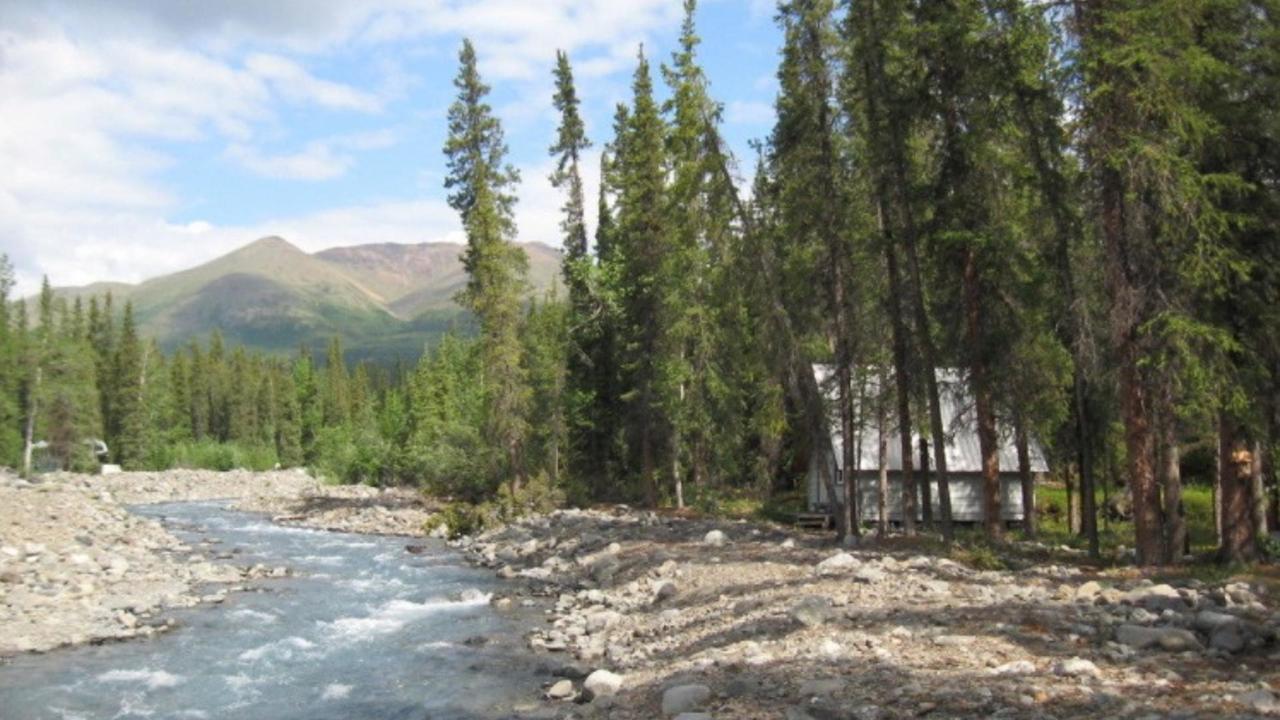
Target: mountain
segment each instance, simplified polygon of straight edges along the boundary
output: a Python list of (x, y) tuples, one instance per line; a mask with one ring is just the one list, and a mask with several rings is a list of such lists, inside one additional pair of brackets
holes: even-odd
[[(98, 296), (111, 292), (118, 306), (131, 300), (143, 333), (171, 349), (220, 329), (227, 341), (271, 352), (292, 351), (304, 343), (319, 351), (332, 335), (342, 336), (350, 357), (380, 359), (414, 357), (452, 325), (466, 322), (466, 314), (452, 299), (467, 281), (460, 259), (463, 247), (452, 243), (394, 244), (386, 243), (334, 248), (310, 255), (280, 237), (266, 237), (200, 266), (135, 284), (101, 283), (58, 290), (58, 294), (67, 298)], [(544, 244), (523, 245), (529, 257), (531, 293), (541, 294), (552, 285), (559, 271), (560, 252)]]

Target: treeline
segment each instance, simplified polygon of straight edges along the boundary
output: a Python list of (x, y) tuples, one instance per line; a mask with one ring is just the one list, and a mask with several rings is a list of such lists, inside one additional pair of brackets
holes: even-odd
[[(111, 295), (71, 301), (56, 297), (46, 280), (32, 322), (25, 301), (10, 302), (12, 267), (0, 254), (0, 380), (4, 382), (0, 399), (0, 465), (36, 470), (96, 471), (101, 461), (117, 464), (128, 470), (159, 470), (182, 466), (223, 470), (307, 466), (336, 481), (384, 484), (419, 482), (434, 492), (478, 501), (492, 494), (490, 450), (483, 444), (477, 342), (451, 334), (414, 366), (345, 365), (341, 340), (332, 339), (321, 362), (305, 348), (289, 359), (225, 347), (219, 334), (166, 356), (154, 342), (141, 340), (130, 303), (117, 310)], [(521, 333), (539, 412), (557, 383), (555, 369), (561, 366), (563, 304), (553, 300), (521, 309)], [(550, 427), (533, 433), (528, 452), (555, 473), (556, 455), (565, 440)], [(94, 440), (107, 444), (106, 457), (97, 456)]]
[[(722, 110), (699, 63), (694, 1), (687, 0), (678, 49), (655, 71), (641, 49), (628, 102), (618, 106), (602, 153), (600, 195), (585, 197), (586, 130), (568, 56), (555, 58), (554, 183), (563, 193), (564, 297), (526, 304), (527, 259), (515, 243), (515, 174), (470, 42), (464, 42), (448, 122), (446, 190), (467, 234), (465, 304), (478, 324), (475, 340), (452, 337), (410, 369), (345, 368), (336, 346), (324, 367), (252, 356), (211, 345), (164, 360), (132, 330), (128, 308), (106, 338), (102, 318), (41, 301), (41, 321), (29, 330), (21, 304), (4, 322), (3, 450), (11, 458), (29, 417), (73, 465), (76, 439), (99, 426), (124, 465), (163, 464), (163, 448), (205, 438), (269, 448), (281, 464), (304, 462), (349, 481), (415, 481), (478, 501), (548, 487), (577, 499), (683, 505), (730, 489), (766, 494), (795, 488), (814, 451), (831, 452), (832, 421), (850, 438), (867, 425), (901, 447), (906, 533), (917, 532), (914, 508), (948, 540), (953, 536), (940, 374), (957, 367), (973, 399), (981, 455), (987, 535), (1000, 537), (999, 446), (1038, 438), (1079, 503), (1079, 531), (1098, 554), (1096, 487), (1108, 476), (1120, 481), (1131, 500), (1137, 558), (1144, 565), (1181, 559), (1187, 533), (1180, 505), (1183, 450), (1206, 447), (1216, 456), (1221, 553), (1226, 561), (1257, 558), (1274, 504), (1280, 395), (1280, 141), (1277, 0), (955, 0), (794, 0), (777, 6), (783, 35), (774, 130), (758, 147), (749, 189), (720, 135)], [(836, 512), (841, 535), (861, 532), (849, 505)], [(819, 387), (812, 364), (832, 364), (835, 388)], [(922, 463), (910, 440), (911, 428), (930, 440)], [(593, 236), (585, 218), (589, 201), (599, 209)], [(854, 443), (844, 443), (845, 467), (855, 467)]]

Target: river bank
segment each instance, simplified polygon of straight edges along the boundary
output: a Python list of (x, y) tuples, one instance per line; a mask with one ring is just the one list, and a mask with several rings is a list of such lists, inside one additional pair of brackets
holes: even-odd
[(871, 719), (930, 717), (1152, 717), (1217, 718), (1280, 714), (1277, 638), (1280, 614), (1263, 588), (1236, 581), (1211, 585), (1189, 578), (1166, 585), (1124, 570), (1097, 575), (1073, 566), (1040, 566), (1020, 571), (979, 571), (894, 541), (842, 552), (830, 546), (829, 537), (790, 533), (790, 528), (674, 517), (620, 509), (612, 511), (560, 511), (457, 542), (473, 560), (531, 592), (556, 599), (545, 627), (533, 630), (526, 640), (551, 661), (548, 696), (581, 703), (561, 716), (631, 719), (662, 717), (708, 718)]
[(418, 534), (430, 513), (417, 494), (406, 490), (382, 491), (374, 488), (324, 485), (302, 472), (228, 473), (177, 470), (160, 473), (126, 473), (104, 476), (51, 474), (32, 484), (0, 470), (0, 629), (0, 656), (49, 650), (61, 646), (153, 635), (172, 626), (159, 616), (165, 610), (221, 601), (253, 579), (287, 576), (288, 568), (237, 564), (233, 555), (214, 556), (203, 548), (182, 543), (157, 522), (129, 512), (127, 506), (176, 501), (227, 499), (240, 509), (263, 513), (286, 523), (323, 529), (376, 534)]

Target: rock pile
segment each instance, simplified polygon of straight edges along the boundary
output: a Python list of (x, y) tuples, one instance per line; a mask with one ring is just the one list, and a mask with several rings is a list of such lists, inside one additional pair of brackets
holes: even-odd
[[(1217, 718), (1229, 711), (1262, 712), (1280, 679), (1270, 668), (1280, 622), (1260, 588), (1237, 582), (1210, 586), (1190, 579), (1166, 584), (1114, 575), (1086, 575), (1076, 566), (1040, 566), (1018, 571), (980, 571), (931, 555), (833, 549), (820, 538), (792, 537), (782, 528), (676, 518), (619, 508), (612, 511), (559, 511), (456, 542), (473, 561), (514, 581), (511, 594), (547, 597), (547, 624), (529, 633), (529, 644), (556, 662), (557, 703), (576, 701), (573, 718), (886, 718), (999, 716), (1016, 718), (1164, 716)], [(601, 693), (579, 679), (601, 673), (626, 678), (612, 695)]]

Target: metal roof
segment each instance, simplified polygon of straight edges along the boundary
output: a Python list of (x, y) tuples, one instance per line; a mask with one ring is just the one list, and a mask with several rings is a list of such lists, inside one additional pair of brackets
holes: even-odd
[[(982, 472), (980, 445), (976, 430), (976, 415), (972, 398), (960, 372), (953, 368), (942, 368), (937, 375), (946, 439), (946, 458), (949, 472)], [(837, 467), (843, 469), (843, 444), (837, 402), (837, 386), (833, 365), (813, 364), (814, 375), (828, 401), (831, 436)], [(874, 422), (874, 408), (868, 403), (857, 449), (858, 471), (878, 470), (878, 430)], [(895, 404), (887, 409), (888, 467), (889, 471), (902, 471), (901, 442), (898, 433), (897, 413)], [(1012, 428), (998, 426), (999, 452), (999, 466), (1002, 472), (1017, 472), (1018, 462)], [(1032, 436), (1027, 443), (1032, 472), (1049, 472), (1041, 446)], [(853, 378), (854, 384), (865, 383), (867, 396), (873, 396), (880, 385), (877, 374), (864, 374)], [(920, 434), (912, 430), (913, 466), (918, 466)], [(861, 413), (856, 392), (854, 398), (855, 423)], [(932, 466), (933, 452), (930, 447), (930, 460)]]

